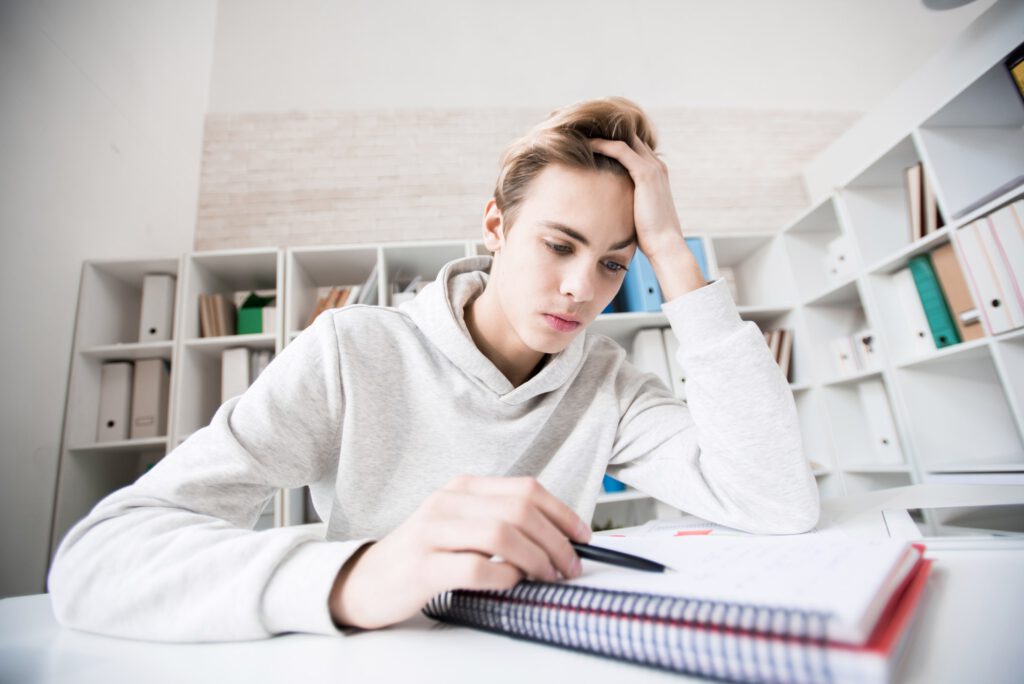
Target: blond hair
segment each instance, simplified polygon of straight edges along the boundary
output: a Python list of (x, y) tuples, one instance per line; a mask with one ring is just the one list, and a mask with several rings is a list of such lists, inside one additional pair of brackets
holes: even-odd
[(652, 150), (656, 148), (656, 139), (652, 124), (639, 106), (626, 98), (614, 96), (581, 102), (554, 110), (547, 118), (522, 137), (510, 143), (502, 154), (494, 198), (507, 230), (513, 225), (530, 183), (543, 169), (552, 164), (562, 164), (571, 168), (610, 172), (630, 178), (627, 170), (618, 160), (593, 152), (586, 139), (599, 138), (631, 142), (634, 135), (644, 141)]

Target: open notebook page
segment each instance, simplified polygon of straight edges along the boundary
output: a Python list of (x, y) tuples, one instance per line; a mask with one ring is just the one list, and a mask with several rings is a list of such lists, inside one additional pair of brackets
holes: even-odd
[(677, 571), (673, 573), (650, 573), (583, 560), (583, 574), (568, 584), (653, 594), (711, 600), (746, 605), (805, 610), (834, 616), (828, 623), (828, 640), (856, 644), (864, 643), (892, 594), (915, 565), (920, 553), (906, 541), (849, 539), (821, 536), (799, 537), (738, 537), (690, 536), (666, 539), (594, 537), (591, 543), (657, 561)]

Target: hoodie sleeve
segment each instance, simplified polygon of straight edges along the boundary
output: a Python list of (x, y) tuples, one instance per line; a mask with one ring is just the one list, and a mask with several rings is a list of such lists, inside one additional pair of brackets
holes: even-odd
[(817, 486), (802, 449), (799, 425), (792, 393), (755, 323), (742, 321), (723, 281), (719, 280), (662, 305), (680, 345), (677, 358), (686, 371), (687, 402), (675, 398), (661, 382), (626, 362), (617, 377), (622, 401), (620, 423), (608, 470), (611, 475), (673, 506), (721, 524), (757, 533), (800, 533), (814, 527), (820, 514)]
[(339, 634), (330, 617), (327, 599), (340, 566), (368, 540), (327, 542), (304, 526), (253, 531), (261, 510), (279, 488), (291, 488), (314, 482), (333, 470), (339, 447), (342, 406), (338, 346), (332, 316), (324, 314), (281, 353), (243, 395), (223, 403), (210, 424), (190, 437), (136, 482), (107, 496), (63, 538), (48, 576), (48, 586), (58, 621), (65, 626), (122, 637), (168, 641), (197, 641), (253, 639), (290, 631)]

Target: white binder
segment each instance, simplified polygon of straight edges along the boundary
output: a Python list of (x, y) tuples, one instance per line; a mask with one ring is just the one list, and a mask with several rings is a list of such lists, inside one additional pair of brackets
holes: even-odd
[(671, 328), (667, 327), (662, 330), (665, 349), (671, 383), (670, 387), (677, 398), (686, 399), (685, 372), (678, 359), (679, 343)]
[(982, 312), (982, 322), (990, 335), (1007, 331), (1021, 324), (1012, 318), (1010, 309), (1006, 302), (1006, 293), (1002, 289), (989, 256), (985, 249), (978, 230), (980, 222), (976, 221), (961, 228), (954, 233), (954, 237), (964, 258), (965, 274), (969, 286)]
[(169, 370), (165, 361), (160, 358), (137, 360), (135, 364), (132, 398), (132, 416), (130, 434), (132, 439), (139, 439), (166, 436), (167, 432), (167, 410), (168, 402)]
[(869, 440), (873, 446), (870, 463), (887, 465), (904, 463), (890, 406), (883, 382), (878, 379), (871, 379), (858, 383), (858, 391), (869, 435)]
[(1021, 211), (1014, 205), (1007, 206), (993, 213), (979, 223), (979, 228), (983, 244), (994, 264), (996, 273), (1006, 297), (1012, 320), (1016, 321), (1018, 327), (1024, 324), (1024, 224), (1024, 202), (1020, 202)]
[(133, 364), (129, 362), (108, 362), (101, 365), (100, 391), (97, 430), (97, 442), (119, 441), (128, 439), (131, 409), (133, 374)]
[(175, 292), (175, 277), (164, 274), (146, 274), (143, 280), (142, 300), (140, 313), (139, 336), (139, 342), (169, 341), (173, 335), (173, 319)]
[(248, 348), (241, 347), (224, 350), (222, 354), (221, 395), (221, 404), (233, 397), (243, 394), (250, 384), (250, 352)]
[(908, 347), (912, 355), (923, 355), (928, 354), (936, 350), (935, 344), (913, 276), (908, 268), (903, 268), (892, 275), (892, 282), (904, 315), (905, 327), (904, 332)]
[(651, 328), (638, 331), (633, 338), (631, 359), (633, 364), (642, 371), (655, 374), (663, 382), (666, 387), (670, 389), (672, 385), (666, 354), (662, 331), (658, 328)]

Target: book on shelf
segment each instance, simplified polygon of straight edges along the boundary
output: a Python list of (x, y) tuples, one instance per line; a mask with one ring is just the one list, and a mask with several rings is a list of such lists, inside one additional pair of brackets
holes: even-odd
[(234, 302), (224, 295), (219, 293), (213, 294), (202, 293), (200, 297), (200, 337), (216, 337), (234, 335), (236, 331), (236, 320), (237, 314)]
[(944, 224), (931, 181), (927, 174), (922, 163), (918, 163), (905, 169), (905, 188), (911, 231), (911, 241), (916, 241), (941, 228)]
[(362, 286), (331, 286), (318, 288), (318, 299), (315, 307), (305, 323), (304, 328), (310, 326), (320, 314), (327, 310), (343, 307), (350, 303), (354, 303), (358, 298)]
[(772, 538), (737, 536), (695, 535), (669, 538), (594, 537), (592, 543), (654, 560), (675, 570), (669, 573), (640, 572), (583, 560), (583, 575), (563, 582), (524, 581), (504, 591), (458, 590), (442, 593), (429, 601), (423, 612), (434, 619), (675, 672), (738, 681), (889, 682), (920, 608), (932, 561), (924, 559), (922, 546), (896, 540), (868, 540), (822, 535)]
[(170, 375), (168, 362), (161, 358), (135, 360), (134, 365), (130, 437), (134, 439), (153, 438), (167, 436), (167, 416), (169, 381)]
[(921, 254), (910, 259), (908, 265), (923, 308), (928, 326), (936, 348), (939, 349), (956, 344), (961, 341), (948, 306), (940, 288), (928, 254)]
[(139, 342), (170, 341), (173, 334), (173, 320), (175, 296), (175, 277), (167, 274), (146, 274), (143, 278), (142, 294), (140, 307)]
[(127, 361), (114, 361), (101, 364), (96, 438), (97, 442), (105, 442), (125, 440), (129, 438), (131, 414), (134, 365)]

